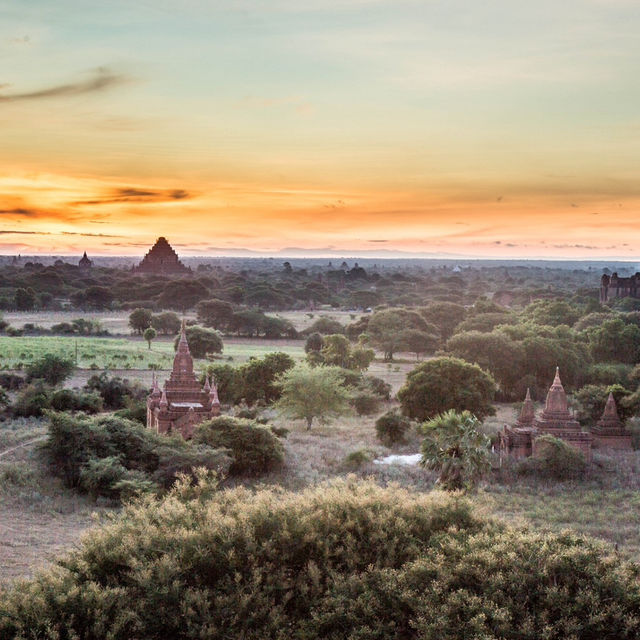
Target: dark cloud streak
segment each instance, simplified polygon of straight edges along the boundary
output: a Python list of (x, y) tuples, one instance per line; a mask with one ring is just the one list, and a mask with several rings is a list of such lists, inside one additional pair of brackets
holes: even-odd
[(12, 102), (25, 101), (54, 98), (87, 94), (100, 92), (115, 86), (123, 84), (129, 81), (129, 77), (123, 74), (116, 73), (105, 67), (101, 67), (91, 72), (94, 75), (89, 79), (77, 82), (49, 87), (29, 92), (8, 94), (0, 94), (0, 102)]

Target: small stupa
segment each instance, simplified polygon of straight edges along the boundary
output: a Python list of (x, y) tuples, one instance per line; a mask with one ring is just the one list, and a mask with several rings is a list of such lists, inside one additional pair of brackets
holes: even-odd
[(553, 433), (560, 430), (565, 431), (570, 430), (581, 431), (581, 425), (573, 416), (569, 410), (567, 397), (560, 378), (559, 367), (556, 367), (556, 372), (554, 380), (547, 394), (544, 410), (536, 422), (536, 427), (543, 432)]
[(631, 433), (625, 429), (624, 425), (618, 414), (615, 399), (612, 393), (610, 392), (602, 415), (596, 426), (592, 428), (592, 432), (594, 440), (594, 446), (599, 447), (605, 447), (619, 449), (632, 449)]
[(165, 274), (188, 274), (192, 271), (182, 263), (178, 256), (165, 237), (159, 237), (154, 245), (147, 253), (138, 266), (134, 268), (135, 272), (142, 273)]

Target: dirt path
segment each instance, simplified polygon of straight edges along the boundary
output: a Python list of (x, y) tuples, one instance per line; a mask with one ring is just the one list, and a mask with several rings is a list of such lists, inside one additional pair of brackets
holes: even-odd
[(11, 447), (0, 452), (0, 459), (7, 455), (15, 451), (28, 446), (35, 443), (42, 441), (48, 437), (43, 435), (28, 441), (19, 444)]

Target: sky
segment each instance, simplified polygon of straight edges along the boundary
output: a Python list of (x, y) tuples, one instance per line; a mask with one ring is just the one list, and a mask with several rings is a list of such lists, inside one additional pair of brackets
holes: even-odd
[(0, 253), (143, 255), (158, 236), (166, 236), (182, 255), (233, 255), (247, 250), (262, 254), (533, 258), (640, 259), (640, 45), (640, 2), (636, 0), (291, 0), (28, 0), (0, 0)]

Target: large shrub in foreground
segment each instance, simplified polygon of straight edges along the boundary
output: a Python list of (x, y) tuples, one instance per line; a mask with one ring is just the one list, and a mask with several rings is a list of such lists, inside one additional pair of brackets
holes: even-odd
[(90, 533), (76, 550), (35, 579), (17, 584), (0, 598), (0, 638), (184, 639), (191, 638), (262, 640), (370, 640), (452, 640), (482, 638), (487, 640), (636, 639), (640, 634), (640, 588), (638, 567), (625, 563), (602, 545), (571, 534), (539, 535), (515, 531), (473, 515), (465, 502), (438, 494), (412, 494), (398, 488), (383, 489), (371, 483), (340, 481), (296, 494), (276, 489), (252, 492), (243, 488), (214, 494), (185, 481), (161, 501), (150, 499), (128, 506), (112, 524)]
[(284, 449), (282, 443), (269, 428), (250, 420), (225, 416), (221, 416), (200, 424), (194, 435), (194, 442), (206, 445), (215, 449), (229, 449), (234, 460), (229, 470), (232, 475), (258, 475), (280, 468), (284, 461)]
[(46, 354), (26, 366), (27, 381), (38, 380), (42, 380), (48, 384), (53, 385), (58, 385), (71, 376), (75, 366), (73, 360), (62, 357), (55, 354)]

